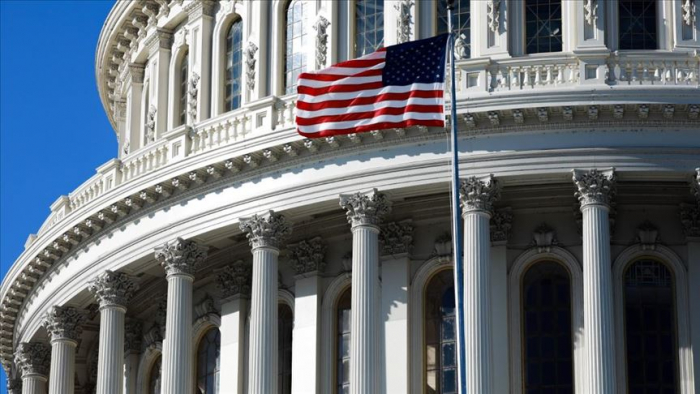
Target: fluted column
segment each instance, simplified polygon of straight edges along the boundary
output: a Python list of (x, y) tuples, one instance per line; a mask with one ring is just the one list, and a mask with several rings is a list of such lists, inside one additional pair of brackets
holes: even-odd
[(246, 233), (252, 248), (253, 259), (251, 299), (250, 327), (255, 327), (250, 330), (249, 351), (249, 379), (248, 390), (249, 394), (265, 394), (277, 392), (278, 324), (277, 309), (278, 287), (278, 258), (280, 245), (291, 232), (291, 226), (283, 215), (270, 211), (267, 215), (261, 216), (255, 215), (250, 218), (241, 218), (240, 223), (240, 229)]
[(15, 355), (15, 362), (21, 373), (22, 381), (22, 394), (46, 394), (46, 387), (51, 361), (51, 350), (49, 346), (43, 343), (33, 342), (29, 343), (20, 343), (17, 348)]
[(193, 361), (192, 338), (192, 304), (194, 275), (198, 265), (207, 257), (207, 248), (193, 241), (178, 238), (156, 249), (155, 256), (165, 270), (168, 283), (165, 337), (163, 343), (162, 372), (162, 393), (175, 394), (190, 394), (193, 387), (192, 365)]
[(590, 171), (573, 170), (573, 180), (578, 190), (576, 194), (580, 202), (583, 216), (583, 266), (585, 345), (584, 355), (589, 392), (600, 394), (611, 394), (615, 393), (616, 379), (614, 347), (614, 336), (612, 272), (610, 250), (610, 230), (609, 215), (610, 203), (614, 193), (615, 176), (613, 170), (599, 171), (594, 169)]
[(88, 288), (94, 295), (99, 304), (100, 318), (98, 364), (96, 394), (123, 394), (125, 316), (127, 303), (139, 287), (128, 274), (108, 270), (94, 278)]
[(381, 369), (380, 361), (379, 324), (380, 303), (379, 276), (379, 225), (382, 219), (391, 210), (391, 205), (386, 196), (375, 189), (368, 193), (360, 193), (340, 196), (340, 204), (347, 212), (353, 235), (352, 271), (351, 318), (350, 370), (350, 394), (378, 393), (380, 389), (379, 373)]
[(490, 297), (491, 293), (490, 256), (490, 219), (492, 215), (492, 205), (500, 196), (500, 186), (493, 176), (480, 179), (472, 177), (462, 181), (460, 187), (460, 198), (464, 223), (464, 301), (464, 339), (466, 374), (466, 383), (467, 393), (489, 394), (493, 392), (491, 369), (492, 365)]
[(79, 338), (82, 333), (82, 326), (86, 320), (85, 314), (81, 311), (73, 307), (67, 307), (53, 306), (44, 318), (43, 324), (51, 338), (51, 360), (49, 382), (49, 394), (73, 394), (75, 386), (75, 353)]

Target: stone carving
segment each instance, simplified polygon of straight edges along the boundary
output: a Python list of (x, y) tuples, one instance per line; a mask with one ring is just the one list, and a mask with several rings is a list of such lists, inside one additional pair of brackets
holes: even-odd
[(256, 55), (258, 48), (251, 40), (244, 51), (245, 57), (244, 63), (245, 62), (247, 82), (247, 88), (252, 91), (255, 87), (255, 73), (256, 59)]
[(95, 297), (99, 302), (100, 308), (111, 307), (109, 306), (125, 307), (135, 292), (140, 287), (134, 281), (131, 276), (124, 273), (107, 270), (90, 282), (88, 289)]
[(165, 270), (167, 276), (174, 275), (186, 275), (193, 276), (197, 269), (198, 265), (207, 258), (208, 247), (201, 245), (194, 241), (177, 238), (156, 249), (155, 253), (155, 257), (160, 263)]
[(246, 263), (242, 260), (237, 260), (237, 261), (225, 267), (220, 270), (216, 271), (217, 277), (217, 286), (221, 293), (223, 298), (239, 295), (248, 296), (251, 291), (251, 279), (252, 269), (251, 264)]
[(547, 122), (549, 119), (548, 114), (549, 116), (547, 108), (538, 108), (537, 111), (537, 115), (540, 122)]
[(189, 110), (188, 112), (193, 121), (197, 119), (197, 102), (198, 88), (200, 77), (196, 72), (193, 72), (189, 82), (188, 93), (189, 97), (188, 102)]
[(573, 180), (578, 190), (575, 194), (579, 201), (582, 207), (591, 204), (596, 204), (610, 206), (615, 193), (615, 187), (616, 177), (613, 169), (602, 171), (595, 169), (589, 171), (577, 170), (573, 170)]
[(346, 272), (351, 272), (352, 270), (352, 251), (349, 251), (342, 257), (341, 262), (341, 266), (343, 267), (343, 271)]
[(501, 0), (487, 0), (487, 20), (489, 28), (492, 32), (497, 33), (499, 28), (499, 20), (500, 12)]
[(688, 238), (696, 237), (700, 237), (700, 205), (696, 204), (692, 205), (682, 204), (680, 208), (680, 218), (684, 233)]
[(399, 0), (399, 2), (394, 5), (395, 9), (398, 11), (397, 22), (397, 43), (403, 43), (407, 42), (411, 40), (411, 35), (412, 14), (411, 10), (415, 3), (414, 0)]
[(440, 236), (435, 239), (434, 253), (438, 258), (438, 260), (442, 262), (450, 260), (452, 257), (453, 251), (453, 247), (452, 238), (450, 233), (447, 232)]
[(511, 210), (508, 208), (507, 208), (496, 211), (491, 219), (491, 233), (490, 237), (492, 242), (507, 242), (509, 238), (510, 233), (512, 226), (513, 215)]
[(691, 0), (684, 0), (681, 7), (682, 11), (682, 17), (684, 24), (692, 27), (695, 21), (695, 1)]
[(155, 139), (155, 125), (156, 121), (155, 120), (157, 109), (154, 105), (151, 105), (147, 115), (146, 128), (146, 136), (147, 142), (153, 142)]
[(593, 26), (595, 25), (597, 19), (597, 15), (598, 1), (596, 0), (585, 0), (584, 7), (584, 18), (587, 24)]
[(326, 264), (324, 259), (326, 250), (326, 246), (321, 237), (315, 237), (309, 240), (305, 240), (293, 245), (289, 245), (289, 253), (290, 251), (289, 261), (292, 267), (298, 275), (306, 274), (315, 272), (322, 273), (325, 268)]
[(57, 340), (66, 340), (78, 341), (83, 330), (82, 326), (87, 320), (85, 313), (74, 307), (66, 306), (53, 306), (44, 317), (42, 324), (46, 329), (50, 335), (52, 341)]
[(326, 63), (327, 57), (327, 46), (328, 36), (327, 29), (330, 23), (326, 18), (321, 15), (319, 15), (318, 19), (315, 24), (314, 27), (317, 33), (316, 38), (316, 68), (320, 69), (324, 68)]
[(501, 190), (501, 185), (491, 174), (488, 177), (480, 179), (473, 177), (461, 180), (459, 192), (463, 215), (471, 211), (492, 211), (492, 206), (494, 202), (500, 198)]
[(381, 222), (384, 216), (391, 211), (391, 203), (388, 199), (385, 194), (381, 193), (376, 189), (372, 189), (369, 193), (358, 193), (340, 196), (340, 205), (346, 212), (347, 218), (351, 226), (368, 225), (378, 226)]
[(148, 349), (154, 349), (159, 345), (157, 344), (162, 342), (164, 338), (164, 329), (161, 325), (156, 322), (154, 322), (149, 330), (144, 334), (143, 338), (143, 342)]
[(240, 229), (245, 232), (252, 248), (265, 247), (279, 248), (286, 238), (291, 234), (292, 228), (291, 223), (287, 221), (285, 216), (270, 210), (268, 214), (260, 216), (256, 214), (249, 218), (242, 218), (240, 221)]
[(194, 312), (195, 320), (199, 320), (199, 319), (203, 318), (211, 313), (216, 313), (216, 307), (215, 309), (214, 299), (210, 295), (206, 294), (200, 303), (196, 304), (194, 307)]
[(646, 221), (637, 228), (637, 240), (641, 245), (643, 250), (655, 250), (658, 239), (658, 231), (657, 227), (650, 222)]
[(17, 367), (21, 372), (21, 376), (36, 375), (48, 376), (51, 362), (51, 350), (49, 346), (43, 343), (35, 342), (23, 342), (18, 345), (15, 355), (15, 362)]
[(455, 58), (458, 60), (462, 59), (466, 59), (470, 57), (469, 45), (469, 41), (464, 34), (460, 34), (455, 40)]
[(125, 326), (124, 349), (125, 353), (132, 352), (140, 352), (142, 344), (143, 332), (143, 322), (136, 320), (127, 320)]
[(379, 235), (382, 255), (397, 255), (411, 252), (413, 247), (413, 233), (414, 227), (409, 220), (399, 222), (391, 222), (383, 226)]
[(541, 223), (534, 231), (532, 237), (533, 237), (531, 245), (537, 247), (539, 253), (547, 253), (551, 251), (551, 247), (558, 244), (555, 231), (550, 226), (545, 223)]

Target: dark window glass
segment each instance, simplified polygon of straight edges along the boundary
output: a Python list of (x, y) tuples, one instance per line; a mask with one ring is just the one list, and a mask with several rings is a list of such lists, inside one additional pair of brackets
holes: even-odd
[[(470, 0), (456, 0), (455, 7), (452, 12), (453, 16), (453, 31), (456, 35), (456, 46), (455, 50), (459, 52), (460, 58), (470, 58)], [(437, 0), (438, 7), (437, 12), (437, 34), (448, 33), (447, 0)]]
[(570, 282), (568, 271), (556, 262), (540, 262), (528, 269), (523, 278), (523, 299), (522, 304), (524, 372), (525, 392), (529, 394), (569, 394), (574, 392), (573, 385)]
[(454, 280), (453, 270), (445, 270), (438, 273), (431, 279), (426, 288), (425, 301), (425, 333), (426, 381), (425, 392), (439, 394), (457, 394), (457, 367), (456, 326)]
[(161, 384), (162, 380), (161, 376), (162, 370), (162, 359), (159, 355), (158, 357), (151, 367), (149, 378), (149, 384), (148, 386), (149, 394), (161, 394)]
[(383, 13), (384, 7), (384, 0), (356, 0), (355, 7), (355, 57), (359, 57), (373, 52), (383, 46), (384, 38), (384, 17)]
[(241, 107), (241, 98), (242, 58), (242, 21), (238, 20), (232, 24), (228, 31), (226, 41), (225, 88), (224, 92), (225, 102), (225, 110), (230, 111)]
[(634, 263), (626, 270), (624, 282), (625, 314), (628, 389), (630, 393), (653, 394), (660, 393), (679, 394), (677, 379), (677, 347), (676, 343), (674, 295), (672, 274), (664, 264), (651, 260), (641, 260)]
[(526, 49), (527, 53), (557, 52), (562, 51), (562, 17), (561, 0), (527, 0), (525, 4), (526, 28)]
[(286, 35), (285, 80), (286, 94), (296, 93), (297, 82), (299, 75), (305, 71), (307, 67), (307, 56), (305, 50), (309, 45), (313, 45), (311, 38), (307, 33), (307, 20), (311, 11), (305, 1), (297, 0), (293, 0), (288, 5), (286, 16)]
[(180, 80), (179, 103), (179, 117), (180, 125), (184, 125), (186, 123), (187, 109), (188, 85), (188, 53), (185, 53), (181, 61), (180, 66)]
[(196, 386), (197, 384), (196, 394), (219, 394), (220, 360), (220, 331), (215, 328), (208, 331), (200, 341), (197, 352), (196, 378)]
[(278, 390), (279, 394), (291, 394), (292, 367), (292, 348), (293, 316), (291, 308), (285, 304), (280, 304), (278, 308)]
[(619, 32), (620, 30), (619, 43), (620, 49), (658, 49), (657, 36), (657, 0), (619, 0)]
[(349, 378), (350, 370), (350, 352), (351, 318), (351, 291), (349, 287), (339, 299), (337, 304), (336, 331), (336, 347), (337, 351), (336, 358), (336, 383), (337, 394), (348, 394), (350, 382)]

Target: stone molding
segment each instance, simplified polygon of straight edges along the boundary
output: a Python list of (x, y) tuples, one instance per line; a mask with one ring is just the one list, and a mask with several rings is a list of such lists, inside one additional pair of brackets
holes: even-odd
[(582, 208), (588, 205), (602, 205), (610, 208), (615, 194), (615, 190), (616, 176), (613, 168), (604, 170), (593, 169), (589, 171), (581, 170), (572, 170), (573, 180), (577, 188), (575, 195), (578, 199)]
[(127, 305), (134, 293), (138, 290), (139, 286), (130, 275), (120, 272), (115, 272), (108, 270), (97, 276), (88, 286), (88, 289), (95, 297), (101, 308), (114, 307), (126, 308)]
[(304, 240), (288, 246), (289, 252), (289, 262), (297, 275), (301, 275), (314, 273), (322, 273), (326, 265), (325, 258), (326, 246), (321, 237), (315, 237), (308, 240)]
[(414, 227), (409, 219), (399, 222), (392, 222), (388, 223), (382, 227), (379, 235), (380, 247), (380, 254), (384, 256), (390, 255), (409, 254), (413, 248), (413, 235)]
[(249, 241), (250, 245), (253, 249), (264, 247), (279, 249), (286, 239), (292, 233), (292, 224), (287, 220), (285, 216), (270, 210), (266, 215), (259, 215), (256, 214), (249, 218), (240, 218), (240, 229), (245, 233)]
[(177, 275), (181, 275), (194, 276), (198, 266), (206, 259), (208, 252), (208, 247), (201, 245), (195, 241), (178, 238), (169, 242), (162, 246), (156, 248), (155, 257), (166, 271), (166, 276)]
[(221, 293), (222, 298), (226, 298), (238, 295), (245, 296), (249, 296), (251, 291), (251, 285), (252, 265), (241, 260), (238, 260), (214, 272), (217, 276), (217, 287)]
[(510, 208), (506, 208), (495, 211), (495, 212), (491, 219), (490, 226), (491, 231), (490, 238), (492, 243), (503, 243), (508, 241), (512, 227), (513, 214)]
[(384, 218), (391, 210), (391, 202), (384, 193), (379, 192), (377, 189), (373, 189), (367, 193), (356, 192), (358, 193), (344, 195), (340, 195), (340, 205), (346, 212), (347, 219), (353, 228), (362, 225), (379, 226)]
[(54, 306), (45, 314), (43, 321), (43, 325), (46, 329), (51, 337), (51, 341), (65, 340), (78, 341), (83, 330), (82, 325), (86, 322), (87, 318), (84, 312), (74, 307), (66, 306)]
[(493, 203), (499, 199), (501, 194), (501, 185), (491, 174), (483, 178), (472, 177), (461, 180), (459, 189), (461, 206), (463, 215), (476, 211), (485, 211), (490, 214), (493, 209)]
[(16, 366), (21, 372), (21, 377), (26, 377), (32, 375), (40, 375), (48, 378), (51, 361), (51, 349), (49, 345), (38, 342), (24, 342), (19, 344), (16, 350), (15, 359)]

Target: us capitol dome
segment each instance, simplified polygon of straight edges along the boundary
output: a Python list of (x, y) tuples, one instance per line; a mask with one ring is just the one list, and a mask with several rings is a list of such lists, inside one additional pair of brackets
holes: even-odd
[[(410, 127), (308, 140), (295, 132), (297, 75), (370, 53), (378, 48), (447, 32), (446, 0), (216, 0), (140, 0), (115, 2), (100, 35), (94, 64), (100, 98), (118, 141), (118, 152), (73, 192), (56, 200), (47, 219), (9, 270), (0, 290), (0, 359), (7, 374), (10, 394), (213, 394), (444, 394), (457, 392), (455, 301), (451, 232), (449, 132), (443, 127)], [(460, 131), (460, 195), (464, 234), (464, 291), (466, 385), (470, 394), (543, 394), (700, 393), (700, 173), (699, 0), (458, 0), (455, 8), (457, 117), (447, 119)]]

